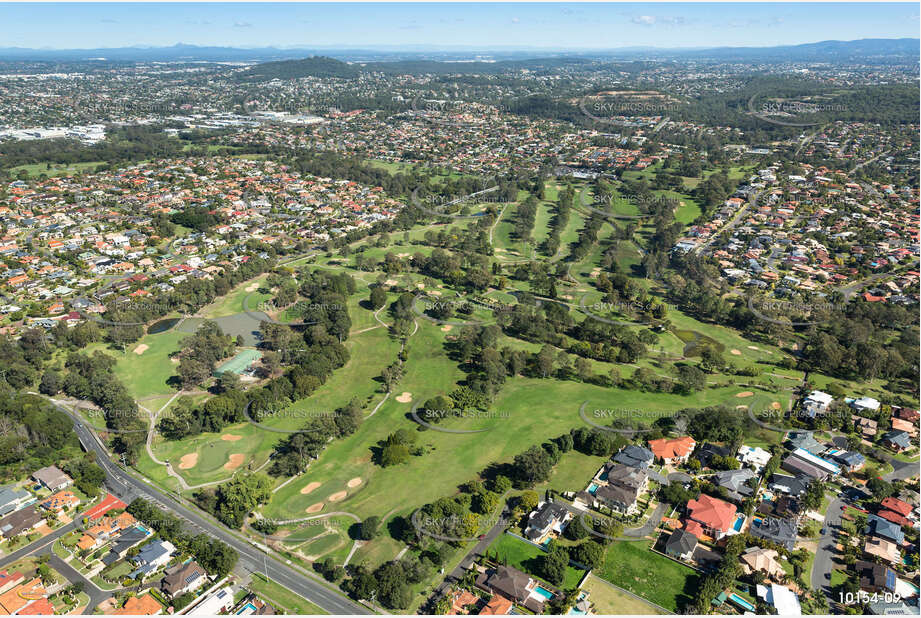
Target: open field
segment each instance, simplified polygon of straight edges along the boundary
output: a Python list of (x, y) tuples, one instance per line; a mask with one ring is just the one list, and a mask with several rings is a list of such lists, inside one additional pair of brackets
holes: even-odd
[(615, 542), (608, 547), (603, 566), (595, 572), (595, 575), (650, 601), (676, 613), (694, 596), (701, 576), (691, 568), (648, 550), (649, 541)]
[(590, 592), (589, 600), (594, 606), (595, 613), (600, 614), (657, 615), (665, 613), (652, 605), (614, 588), (610, 584), (594, 575), (590, 575), (582, 589)]

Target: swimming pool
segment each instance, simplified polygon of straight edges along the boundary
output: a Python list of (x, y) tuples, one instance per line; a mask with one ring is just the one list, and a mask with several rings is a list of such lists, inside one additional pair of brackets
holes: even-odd
[(593, 495), (594, 495), (597, 490), (599, 486), (595, 483), (591, 483), (588, 488), (588, 492)]
[(729, 600), (739, 606), (749, 611), (753, 611), (757, 608), (755, 606), (740, 596), (735, 593), (733, 593), (728, 596)]
[(249, 602), (241, 608), (235, 615), (248, 615), (256, 612), (258, 610), (253, 603)]
[(572, 615), (585, 615), (586, 613), (585, 611), (577, 609), (576, 607), (572, 607), (567, 614)]
[(548, 600), (550, 600), (554, 595), (554, 593), (546, 589), (539, 585), (535, 587), (534, 592)]
[(745, 519), (745, 514), (740, 514), (737, 518), (733, 525), (733, 529), (737, 532), (740, 532), (744, 523)]

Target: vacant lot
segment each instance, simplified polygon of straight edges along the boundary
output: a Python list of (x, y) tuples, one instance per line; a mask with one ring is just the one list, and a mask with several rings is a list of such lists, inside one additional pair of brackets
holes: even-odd
[(599, 614), (642, 615), (656, 615), (666, 613), (655, 606), (617, 589), (607, 582), (591, 574), (582, 589), (590, 592), (589, 600), (594, 606), (594, 613)]
[(671, 611), (677, 613), (692, 599), (701, 576), (692, 569), (649, 550), (647, 541), (615, 542), (608, 548), (603, 566), (595, 572), (597, 576)]

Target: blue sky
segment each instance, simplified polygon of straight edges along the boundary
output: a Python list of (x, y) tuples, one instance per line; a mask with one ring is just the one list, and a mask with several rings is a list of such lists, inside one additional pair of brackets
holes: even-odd
[(75, 48), (172, 45), (179, 42), (200, 45), (305, 47), (318, 46), (372, 47), (401, 45), (470, 46), (483, 49), (505, 47), (585, 48), (606, 49), (631, 46), (687, 47), (784, 45), (835, 39), (918, 37), (919, 3), (815, 3), (811, 4), (699, 3), (562, 4), (550, 3), (461, 4), (457, 3), (348, 4), (167, 3), (163, 4), (102, 3), (82, 4), (34, 3), (0, 4), (0, 21), (4, 26), (0, 47)]

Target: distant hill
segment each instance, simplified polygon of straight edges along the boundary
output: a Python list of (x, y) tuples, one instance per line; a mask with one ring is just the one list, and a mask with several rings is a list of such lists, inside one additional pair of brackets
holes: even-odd
[[(265, 63), (258, 71), (292, 78), (302, 71), (304, 76), (350, 75), (352, 70), (376, 70), (386, 72), (436, 73), (457, 72), (482, 73), (499, 72), (517, 67), (530, 68), (535, 64), (551, 69), (555, 62), (563, 65), (601, 60), (690, 59), (708, 60), (717, 62), (735, 60), (748, 62), (773, 61), (830, 62), (864, 61), (884, 64), (919, 58), (919, 39), (900, 39), (865, 39), (850, 41), (826, 41), (796, 45), (766, 47), (666, 48), (619, 48), (602, 50), (570, 49), (472, 49), (467, 50), (387, 46), (377, 49), (342, 46), (335, 48), (244, 48), (201, 46), (182, 44), (166, 47), (136, 47), (81, 49), (60, 49), (0, 48), (0, 61), (82, 62), (103, 60), (111, 62), (192, 61)], [(491, 58), (496, 62), (468, 62), (467, 59)], [(342, 66), (329, 62), (338, 61)]]
[(323, 56), (316, 56), (299, 60), (287, 60), (263, 63), (255, 66), (238, 74), (238, 79), (245, 81), (265, 81), (275, 79), (294, 79), (306, 77), (335, 78), (356, 78), (360, 73), (359, 68), (339, 60)]

